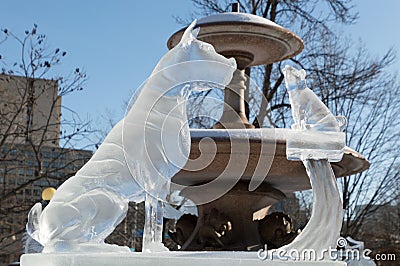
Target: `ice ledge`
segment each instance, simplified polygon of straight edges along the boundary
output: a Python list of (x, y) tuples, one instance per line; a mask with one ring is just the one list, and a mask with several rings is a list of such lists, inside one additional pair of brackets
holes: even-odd
[(177, 266), (183, 265), (200, 266), (208, 265), (209, 266), (255, 266), (259, 265), (298, 266), (304, 266), (308, 265), (317, 266), (343, 266), (348, 265), (344, 262), (334, 261), (291, 261), (265, 260), (260, 260), (257, 255), (257, 252), (174, 252), (146, 253), (132, 252), (134, 253), (86, 254), (69, 253), (61, 254), (26, 254), (21, 256), (21, 266), (49, 266), (72, 265), (86, 266), (99, 265), (108, 265), (129, 266), (133, 265), (137, 266), (148, 265), (152, 266), (154, 265)]

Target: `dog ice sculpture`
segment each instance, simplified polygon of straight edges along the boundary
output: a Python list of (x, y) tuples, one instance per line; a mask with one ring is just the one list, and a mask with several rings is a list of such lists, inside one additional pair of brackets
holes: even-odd
[(198, 29), (194, 31), (195, 21), (185, 31), (179, 44), (162, 58), (149, 78), (144, 84), (135, 102), (124, 118), (116, 124), (92, 158), (76, 174), (61, 185), (44, 211), (39, 203), (34, 206), (28, 216), (27, 230), (31, 237), (44, 246), (43, 253), (62, 252), (129, 252), (129, 248), (106, 244), (104, 240), (125, 217), (129, 201), (146, 201), (146, 216), (143, 248), (153, 251), (165, 249), (161, 243), (163, 203), (169, 191), (170, 178), (183, 167), (187, 160), (190, 147), (190, 136), (187, 121), (185, 103), (191, 91), (205, 89), (197, 82), (206, 81), (224, 87), (229, 83), (236, 68), (235, 59), (228, 59), (216, 53), (212, 45), (196, 40)]
[(295, 250), (299, 256), (305, 255), (304, 250), (314, 250), (320, 260), (328, 255), (324, 251), (330, 248), (335, 249), (339, 238), (342, 221), (342, 204), (334, 173), (329, 162), (341, 160), (345, 143), (345, 133), (341, 132), (347, 121), (344, 117), (335, 117), (318, 97), (307, 87), (304, 70), (298, 70), (287, 65), (283, 71), (291, 105), (294, 123), (292, 133), (287, 136), (287, 159), (302, 161), (307, 171), (313, 191), (313, 204), (311, 217), (308, 223), (301, 233), (289, 244), (280, 248), (283, 253)]

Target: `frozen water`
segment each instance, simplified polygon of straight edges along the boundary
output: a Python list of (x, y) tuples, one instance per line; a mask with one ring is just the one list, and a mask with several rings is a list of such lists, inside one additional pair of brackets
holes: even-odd
[(342, 159), (344, 144), (344, 136), (339, 135), (344, 133), (340, 132), (344, 126), (343, 119), (339, 121), (333, 116), (329, 110), (306, 85), (305, 74), (304, 70), (297, 70), (287, 65), (283, 70), (291, 104), (293, 119), (295, 123), (292, 127), (294, 132), (288, 136), (287, 145), (287, 155), (288, 159), (302, 160), (310, 180), (313, 192), (313, 204), (311, 217), (305, 228), (293, 242), (279, 249), (285, 251), (295, 250), (299, 252), (306, 250), (312, 250), (319, 254), (329, 255), (323, 251), (332, 248), (336, 248), (340, 233), (342, 221), (342, 204), (334, 173), (328, 160), (336, 161)]
[(329, 162), (325, 159), (320, 160), (306, 159), (302, 161), (306, 168), (309, 177), (313, 192), (313, 201), (311, 217), (303, 231), (295, 239), (292, 243), (291, 243), (279, 249), (288, 251), (295, 250), (302, 254), (300, 252), (308, 249), (316, 252), (316, 254), (328, 256), (323, 250), (335, 249), (337, 245), (337, 240), (339, 239), (342, 222), (342, 205), (335, 177)]
[(161, 242), (162, 234), (162, 220), (164, 213), (163, 205), (169, 190), (170, 178), (185, 165), (188, 156), (190, 145), (190, 137), (185, 108), (185, 102), (192, 90), (202, 90), (207, 88), (198, 85), (198, 81), (212, 83), (223, 87), (229, 83), (236, 68), (235, 59), (228, 59), (216, 53), (212, 46), (196, 39), (195, 21), (185, 31), (180, 43), (162, 58), (149, 78), (142, 87), (135, 102), (124, 118), (113, 128), (92, 158), (76, 174), (61, 185), (48, 205), (43, 211), (40, 203), (34, 206), (28, 216), (27, 232), (36, 240), (44, 246), (43, 253), (64, 252), (129, 252), (129, 248), (105, 244), (104, 240), (126, 216), (128, 201), (145, 201), (146, 211), (143, 249), (149, 251), (160, 251), (165, 250)]

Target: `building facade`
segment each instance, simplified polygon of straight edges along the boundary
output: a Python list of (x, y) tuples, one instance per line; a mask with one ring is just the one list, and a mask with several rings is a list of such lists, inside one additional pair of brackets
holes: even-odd
[(33, 79), (17, 76), (0, 74), (0, 142), (4, 142), (18, 144), (25, 144), (29, 141), (36, 145), (43, 145), (55, 147), (59, 147), (60, 135), (61, 98), (58, 94), (58, 88), (57, 81), (44, 79)]
[(23, 252), (23, 238), (25, 234), (25, 227), (29, 210), (36, 203), (42, 201), (41, 196), (43, 190), (48, 187), (58, 188), (64, 181), (75, 174), (92, 156), (92, 151), (71, 149), (60, 147), (61, 107), (61, 98), (58, 94), (57, 82), (52, 80), (38, 79), (34, 80), (16, 76), (2, 75), (0, 77), (0, 265), (5, 265), (18, 260)]

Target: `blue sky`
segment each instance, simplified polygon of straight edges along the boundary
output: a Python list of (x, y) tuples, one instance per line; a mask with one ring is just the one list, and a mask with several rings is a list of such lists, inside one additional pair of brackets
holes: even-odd
[[(6, 27), (16, 33), (22, 33), (26, 29), (30, 29), (34, 23), (38, 24), (40, 32), (47, 34), (49, 46), (54, 48), (58, 47), (69, 52), (64, 63), (57, 72), (66, 73), (78, 67), (85, 69), (89, 77), (83, 91), (64, 98), (64, 103), (69, 107), (78, 112), (82, 118), (89, 117), (97, 123), (101, 119), (100, 114), (111, 113), (116, 120), (122, 117), (124, 102), (128, 101), (132, 93), (147, 77), (163, 54), (167, 52), (166, 43), (169, 36), (182, 27), (175, 20), (173, 16), (187, 17), (193, 9), (191, 1), (187, 0), (150, 1), (127, 0), (123, 1), (86, 1), (70, 0), (66, 1), (38, 0), (33, 1), (11, 0), (3, 0), (1, 4), (0, 28)], [(386, 0), (380, 1), (378, 6), (374, 0), (354, 1), (360, 14), (360, 18), (357, 24), (343, 29), (344, 33), (350, 35), (356, 39), (360, 38), (365, 43), (372, 55), (383, 55), (389, 48), (394, 47), (400, 55), (400, 33), (397, 28), (400, 24), (400, 18), (398, 14), (400, 7), (400, 0)], [(392, 69), (396, 72), (400, 67), (399, 60)], [(0, 46), (0, 54), (8, 54), (4, 47)]]

